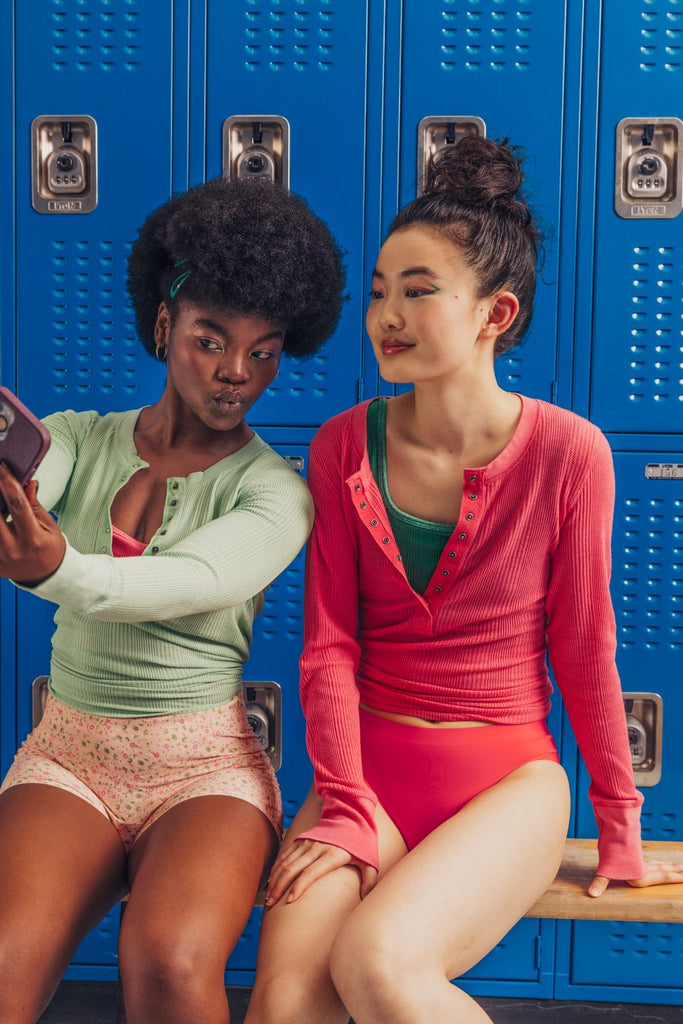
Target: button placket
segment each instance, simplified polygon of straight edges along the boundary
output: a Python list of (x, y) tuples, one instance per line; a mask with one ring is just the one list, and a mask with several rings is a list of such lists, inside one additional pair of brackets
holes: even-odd
[(383, 525), (365, 489), (362, 479), (358, 478), (352, 478), (346, 482), (349, 484), (353, 503), (362, 522), (369, 530), (375, 541), (392, 564), (397, 566), (402, 575), (406, 575), (402, 567), (402, 559), (393, 536)]
[[(462, 559), (473, 542), (481, 517), (481, 485), (478, 473), (466, 473), (463, 488), (463, 503), (469, 510), (461, 512), (461, 519), (456, 526), (450, 539), (444, 548), (436, 570), (442, 578), (442, 585), (434, 584), (430, 587), (432, 594), (440, 594), (446, 592), (456, 584)], [(471, 510), (471, 503), (476, 503), (476, 510)]]

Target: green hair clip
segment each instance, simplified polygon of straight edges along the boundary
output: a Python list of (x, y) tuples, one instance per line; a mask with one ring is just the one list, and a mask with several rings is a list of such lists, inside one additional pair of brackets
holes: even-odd
[[(188, 278), (191, 274), (191, 270), (186, 270), (179, 275), (171, 284), (169, 290), (170, 298), (174, 299), (178, 291), (182, 285)], [(173, 265), (176, 268), (188, 262), (188, 258), (186, 256), (175, 261)]]

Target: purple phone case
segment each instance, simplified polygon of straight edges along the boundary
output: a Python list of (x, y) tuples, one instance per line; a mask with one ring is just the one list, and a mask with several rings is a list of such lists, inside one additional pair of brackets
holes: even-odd
[[(0, 386), (0, 411), (3, 405), (10, 407), (14, 415), (13, 421), (4, 439), (0, 440), (0, 456), (24, 487), (28, 483), (48, 449), (51, 441), (49, 432), (30, 410), (26, 408), (14, 394), (5, 387)], [(5, 501), (0, 496), (0, 513), (6, 513)]]

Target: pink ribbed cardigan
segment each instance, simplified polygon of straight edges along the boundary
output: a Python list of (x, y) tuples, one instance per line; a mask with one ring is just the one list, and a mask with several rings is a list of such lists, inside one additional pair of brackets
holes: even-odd
[(301, 659), (301, 696), (307, 723), (307, 743), (324, 809), (319, 824), (301, 836), (340, 846), (361, 861), (378, 867), (377, 838), (374, 821), (375, 795), (364, 780), (361, 763), (358, 700), (376, 709), (439, 720), (478, 720), (493, 723), (522, 723), (546, 718), (550, 707), (547, 653), (591, 780), (590, 795), (599, 829), (600, 872), (611, 878), (637, 878), (645, 874), (640, 841), (640, 795), (634, 785), (621, 689), (615, 663), (616, 629), (609, 588), (614, 479), (610, 447), (597, 427), (577, 415), (541, 401), (523, 398), (522, 416), (510, 443), (488, 466), (464, 470), (461, 515), (423, 596), (410, 588), (376, 482), (370, 472), (366, 441), (367, 401), (322, 425), (312, 445), (308, 478), (317, 514), (307, 553), (304, 652)]

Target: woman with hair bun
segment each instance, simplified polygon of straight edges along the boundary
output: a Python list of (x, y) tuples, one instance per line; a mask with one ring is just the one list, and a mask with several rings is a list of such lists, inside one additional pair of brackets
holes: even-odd
[(518, 343), (531, 319), (539, 235), (520, 192), (520, 157), (506, 144), (472, 137), (446, 149), (431, 170), (425, 193), (396, 215), (374, 271), (366, 324), (383, 379), (415, 387), (397, 398), (376, 398), (335, 417), (320, 429), (312, 447), (309, 478), (317, 515), (308, 550), (304, 650), (301, 661), (301, 690), (316, 784), (289, 830), (270, 877), (249, 1024), (380, 1024), (476, 1024), (491, 1020), (472, 998), (450, 983), (484, 957), (550, 885), (561, 861), (570, 811), (569, 787), (546, 723), (551, 689), (546, 664), (547, 653), (592, 779), (591, 796), (599, 828), (600, 865), (589, 894), (598, 896), (612, 877), (640, 885), (683, 880), (683, 867), (643, 863), (639, 823), (641, 797), (634, 787), (622, 697), (615, 665), (615, 623), (608, 590), (613, 481), (610, 447), (596, 426), (564, 409), (500, 389), (494, 374), (494, 359)]
[(154, 404), (122, 413), (64, 412), (46, 417), (52, 444), (34, 482), (25, 491), (0, 462), (0, 489), (13, 518), (0, 517), (0, 575), (58, 605), (46, 713), (20, 749), (0, 791), (0, 1017), (4, 1024), (31, 1024), (40, 1017), (81, 939), (129, 889), (130, 894), (120, 933), (119, 963), (129, 1024), (227, 1024), (229, 1017), (223, 974), (281, 838), (281, 797), (272, 767), (249, 726), (242, 693), (242, 666), (249, 656), (253, 619), (263, 609), (264, 591), (304, 546), (314, 512), (305, 482), (248, 426), (245, 416), (277, 375), (281, 355), (310, 356), (334, 332), (342, 306), (344, 274), (339, 251), (327, 228), (298, 197), (273, 184), (217, 179), (171, 200), (146, 218), (130, 256), (128, 280), (140, 341), (166, 368), (165, 388)]

